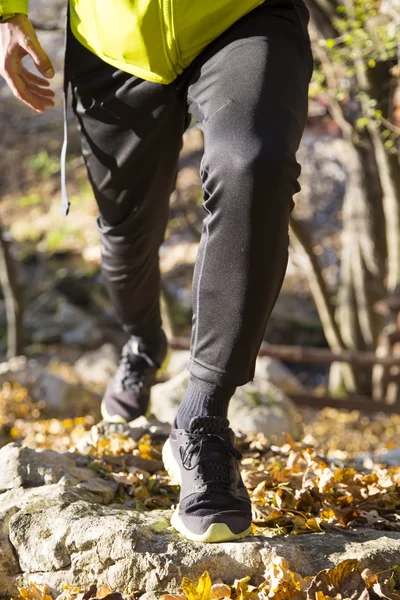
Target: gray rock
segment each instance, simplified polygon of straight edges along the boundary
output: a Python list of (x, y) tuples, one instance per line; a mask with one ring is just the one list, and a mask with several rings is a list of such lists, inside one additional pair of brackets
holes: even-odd
[(305, 390), (295, 375), (279, 360), (269, 357), (258, 357), (256, 364), (255, 378), (258, 385), (262, 383), (271, 383), (283, 392), (287, 394), (292, 393), (299, 393)]
[(168, 423), (172, 425), (174, 419), (179, 405), (185, 393), (187, 387), (189, 375), (187, 371), (185, 370), (174, 377), (163, 383), (158, 384), (154, 386), (151, 391), (151, 401), (149, 409), (149, 413), (161, 421)]
[(55, 322), (60, 324), (60, 328), (62, 328), (62, 334), (61, 338), (63, 343), (89, 347), (94, 347), (102, 341), (103, 335), (96, 323), (95, 319), (89, 317), (85, 311), (65, 301), (64, 305), (59, 308), (54, 318)]
[(110, 488), (106, 495), (92, 491), (110, 485), (96, 473), (77, 465), (85, 458), (69, 454), (63, 455), (48, 451), (37, 452), (11, 444), (1, 450), (0, 463), (9, 474), (2, 473), (3, 487), (8, 489), (0, 495), (0, 585), (3, 594), (15, 595), (18, 588), (32, 581), (49, 586), (53, 597), (63, 598), (62, 591), (64, 583), (88, 589), (92, 582), (106, 583), (115, 590), (124, 590), (129, 586), (142, 591), (146, 600), (152, 600), (158, 592), (176, 592), (184, 575), (196, 579), (207, 569), (213, 579), (220, 577), (229, 584), (244, 576), (262, 576), (271, 565), (272, 557), (278, 555), (288, 559), (292, 569), (304, 576), (312, 576), (322, 569), (331, 567), (347, 558), (357, 558), (363, 566), (377, 571), (390, 568), (397, 562), (400, 550), (400, 533), (363, 529), (356, 532), (314, 533), (301, 536), (250, 536), (238, 542), (214, 544), (200, 544), (184, 540), (170, 525), (171, 510), (142, 512), (129, 510), (114, 501), (116, 488)]
[(18, 356), (0, 364), (0, 387), (7, 381), (14, 381), (28, 388), (33, 400), (41, 400), (45, 402), (47, 415), (61, 418), (66, 417), (82, 416), (84, 414), (92, 414), (98, 417), (100, 401), (99, 397), (79, 383), (71, 383), (34, 360), (29, 360), (23, 356)]
[(378, 456), (380, 457), (376, 457), (377, 462), (379, 462), (388, 466), (399, 466), (400, 464), (400, 448), (396, 448), (388, 451), (385, 453)]
[(61, 341), (61, 335), (60, 328), (49, 324), (44, 323), (42, 328), (32, 333), (31, 338), (31, 342), (34, 344), (48, 344), (57, 343)]
[[(255, 376), (254, 381), (238, 388), (230, 403), (228, 415), (233, 431), (246, 433), (255, 432), (261, 432), (268, 436), (273, 436), (278, 442), (282, 433), (287, 432), (296, 440), (301, 436), (301, 429), (296, 419), (297, 412), (294, 405), (286, 395), (266, 378), (264, 372), (262, 376)], [(189, 375), (186, 369), (168, 381), (153, 387), (151, 398), (150, 412), (160, 421), (172, 424), (179, 405), (186, 391)]]
[[(258, 385), (262, 382), (270, 382), (286, 393), (299, 393), (305, 390), (295, 375), (280, 361), (276, 359), (268, 357), (258, 357), (256, 365), (256, 371), (255, 375)], [(189, 361), (190, 352), (183, 350), (174, 350), (170, 355), (165, 374), (169, 379), (186, 371)]]
[(100, 344), (103, 337), (95, 319), (82, 309), (69, 302), (64, 295), (53, 289), (40, 293), (28, 307), (25, 319), (27, 326), (34, 331), (32, 335), (32, 340), (38, 342), (50, 342), (58, 339), (67, 344), (79, 345), (88, 348), (94, 347)]
[(14, 506), (1, 510), (0, 508), (0, 550), (1, 548), (0, 557), (0, 584), (2, 577), (2, 573), (15, 575), (19, 573), (20, 567), (14, 552), (14, 549), (9, 539), (9, 525), (11, 517), (19, 510)]
[(355, 467), (361, 469), (366, 470), (372, 469), (374, 465), (379, 464), (387, 466), (387, 467), (398, 466), (400, 465), (400, 448), (395, 448), (392, 450), (390, 450), (383, 453), (374, 453), (359, 455), (353, 459), (354, 465)]
[(260, 387), (255, 378), (254, 382), (237, 389), (230, 403), (228, 415), (232, 427), (234, 431), (243, 433), (260, 432), (271, 438), (276, 442), (284, 440), (284, 433), (289, 433), (295, 441), (301, 438), (301, 428), (296, 418), (297, 412), (295, 406), (282, 391), (271, 383), (266, 381)]
[(172, 378), (186, 370), (188, 365), (190, 355), (189, 351), (183, 350), (175, 350), (170, 353), (168, 363), (166, 369), (165, 374), (168, 379)]
[(77, 374), (84, 383), (99, 385), (106, 387), (109, 381), (117, 370), (119, 357), (115, 347), (111, 344), (104, 344), (99, 348), (91, 352), (87, 352), (76, 361), (74, 367)]
[(72, 454), (60, 454), (51, 450), (36, 451), (30, 448), (21, 446), (15, 443), (11, 443), (0, 449), (0, 464), (2, 468), (0, 472), (0, 492), (21, 488), (34, 488), (58, 483), (63, 486), (76, 486), (80, 489), (87, 490), (98, 498), (98, 502), (108, 502), (112, 500), (117, 486), (114, 481), (106, 481), (98, 477), (92, 470), (85, 467), (77, 466), (76, 462), (81, 458)]
[(98, 396), (82, 385), (68, 382), (60, 376), (44, 369), (40, 377), (33, 386), (33, 393), (36, 398), (41, 398), (46, 402), (47, 412), (61, 417), (63, 416), (68, 417), (79, 416), (91, 413), (97, 415), (99, 413), (100, 399)]

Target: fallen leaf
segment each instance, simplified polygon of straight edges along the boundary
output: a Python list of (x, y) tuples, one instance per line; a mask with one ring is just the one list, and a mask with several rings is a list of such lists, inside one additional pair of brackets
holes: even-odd
[(83, 594), (82, 599), (83, 600), (90, 600), (93, 596), (93, 595), (97, 593), (97, 586), (93, 584), (93, 585), (90, 586), (89, 590), (85, 593)]
[(229, 585), (222, 583), (215, 583), (211, 588), (210, 596), (212, 600), (217, 600), (223, 598), (230, 598), (231, 596), (231, 588)]
[(378, 579), (377, 575), (373, 573), (370, 569), (366, 568), (361, 572), (361, 576), (365, 583), (367, 588), (369, 588), (376, 583), (378, 583)]
[(234, 585), (236, 596), (238, 600), (258, 600), (259, 598), (257, 588), (248, 584), (251, 578), (249, 576), (239, 580), (235, 580)]
[(181, 586), (186, 596), (187, 600), (209, 600), (212, 583), (209, 573), (206, 570), (201, 576), (197, 584), (196, 584), (190, 579), (185, 576), (182, 580)]
[(326, 596), (333, 598), (339, 597), (351, 600), (369, 600), (369, 595), (368, 590), (364, 581), (358, 569), (358, 561), (354, 559), (350, 559), (342, 562), (332, 569), (327, 569), (320, 572), (313, 579), (307, 593), (307, 600), (319, 600), (317, 593), (321, 592)]

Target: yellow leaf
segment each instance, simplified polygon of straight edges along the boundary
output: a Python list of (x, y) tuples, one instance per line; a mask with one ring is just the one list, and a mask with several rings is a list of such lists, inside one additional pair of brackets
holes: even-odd
[(210, 600), (210, 595), (212, 583), (209, 573), (206, 570), (201, 576), (199, 580), (197, 586), (193, 581), (188, 578), (184, 577), (182, 580), (181, 586), (188, 600)]
[(316, 600), (330, 600), (330, 597), (325, 595), (322, 591), (318, 591), (315, 596)]
[(323, 531), (317, 519), (315, 518), (310, 518), (309, 520), (308, 518), (305, 524), (308, 528), (314, 531)]
[(354, 476), (358, 474), (356, 470), (354, 469), (348, 468), (344, 468), (342, 469), (338, 469), (334, 474), (335, 481), (339, 482), (353, 480)]
[(258, 600), (259, 597), (255, 587), (253, 586), (249, 586), (248, 583), (250, 580), (250, 576), (237, 580), (236, 580), (234, 584), (235, 589), (238, 600)]
[(30, 583), (28, 588), (19, 588), (19, 597), (13, 600), (52, 600), (52, 597), (47, 594), (47, 586), (43, 585), (37, 585), (34, 583)]
[(329, 570), (329, 578), (333, 585), (340, 587), (340, 586), (343, 581), (351, 572), (356, 570), (358, 565), (357, 559), (348, 559), (340, 563), (334, 568)]

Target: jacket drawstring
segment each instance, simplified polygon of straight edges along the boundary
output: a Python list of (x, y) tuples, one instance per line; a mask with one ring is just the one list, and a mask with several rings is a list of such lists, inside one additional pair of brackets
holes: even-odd
[(62, 198), (61, 205), (61, 215), (65, 216), (68, 215), (70, 205), (66, 185), (66, 161), (68, 137), (67, 117), (68, 99), (68, 94), (69, 82), (67, 78), (66, 69), (67, 50), (69, 9), (67, 7), (67, 11), (65, 27), (64, 65), (63, 78), (63, 137), (63, 143), (61, 151), (60, 160), (61, 193)]

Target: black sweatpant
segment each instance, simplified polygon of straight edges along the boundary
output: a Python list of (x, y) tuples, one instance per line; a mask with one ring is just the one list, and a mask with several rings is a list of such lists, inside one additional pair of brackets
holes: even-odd
[(98, 227), (100, 232), (103, 276), (116, 311), (127, 333), (152, 337), (161, 325), (159, 301), (160, 279), (158, 251), (167, 225), (169, 197), (175, 186), (178, 160), (183, 134), (193, 115), (204, 133), (204, 153), (201, 164), (205, 216), (193, 281), (193, 322), (189, 371), (197, 378), (219, 385), (243, 385), (253, 378), (256, 358), (269, 317), (282, 285), (288, 259), (288, 217), (294, 205), (292, 195), (300, 189), (298, 182), (300, 170), (296, 155), (306, 120), (308, 87), (313, 64), (307, 28), (309, 13), (302, 0), (267, 0), (264, 4), (244, 16), (205, 49), (175, 81), (168, 85), (149, 82), (110, 66), (86, 49), (70, 33), (67, 54), (67, 74), (73, 89), (73, 107), (79, 123), (84, 157), (99, 209)]

